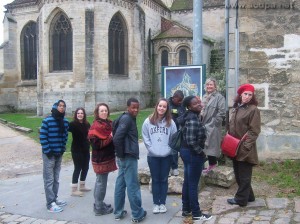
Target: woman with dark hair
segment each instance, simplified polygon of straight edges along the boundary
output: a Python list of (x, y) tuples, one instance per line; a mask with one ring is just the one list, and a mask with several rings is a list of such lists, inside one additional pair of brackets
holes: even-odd
[(199, 115), (201, 111), (201, 102), (198, 97), (194, 96), (189, 96), (183, 99), (183, 106), (187, 108), (187, 111), (181, 116), (177, 120), (179, 124), (183, 129), (183, 138), (182, 145), (180, 151), (180, 155), (183, 161), (184, 165), (184, 181), (182, 191), (182, 216), (185, 217), (192, 215), (192, 219), (195, 221), (200, 220), (208, 220), (212, 218), (212, 216), (201, 212), (198, 199), (198, 186), (205, 161), (206, 161), (206, 156), (203, 151), (206, 138), (205, 129), (199, 119)]
[(95, 201), (94, 206), (94, 212), (96, 216), (104, 215), (112, 213), (113, 209), (110, 204), (105, 204), (104, 200), (106, 192), (108, 177), (109, 172), (115, 171), (117, 169), (115, 161), (115, 153), (114, 146), (112, 140), (112, 122), (109, 118), (110, 113), (108, 105), (104, 103), (99, 103), (96, 107), (94, 111), (94, 121), (89, 131), (88, 136), (92, 146), (92, 163), (94, 171), (96, 174), (96, 179), (94, 193), (94, 197)]
[(251, 202), (255, 200), (254, 192), (251, 185), (252, 173), (253, 166), (258, 164), (258, 156), (256, 146), (256, 141), (259, 135), (261, 128), (260, 112), (257, 107), (258, 103), (255, 97), (254, 92), (254, 86), (250, 84), (244, 84), (239, 87), (237, 91), (238, 94), (234, 101), (233, 109), (231, 115), (229, 123), (229, 134), (237, 138), (241, 139), (245, 136), (243, 141), (238, 150), (235, 158), (233, 158), (233, 165), (235, 177), (238, 185), (238, 189), (234, 197), (227, 200), (228, 203), (234, 205), (246, 206), (248, 202)]
[[(72, 133), (73, 141), (72, 139), (71, 149), (72, 157), (74, 165), (74, 170), (72, 178), (72, 191), (71, 196), (83, 196), (83, 191), (90, 191), (90, 188), (85, 187), (85, 182), (87, 175), (89, 167), (90, 153), (90, 144), (87, 137), (90, 125), (86, 118), (86, 113), (84, 108), (80, 107), (76, 109), (74, 114), (73, 121), (69, 125), (69, 129), (68, 131)], [(79, 191), (78, 188), (78, 181), (80, 175), (80, 180)]]
[(150, 170), (152, 181), (152, 186), (153, 204), (154, 202), (153, 211), (154, 214), (163, 213), (167, 212), (166, 203), (167, 194), (168, 188), (168, 177), (171, 166), (172, 158), (172, 154), (171, 149), (168, 145), (169, 141), (171, 135), (177, 131), (176, 125), (171, 116), (169, 104), (168, 100), (164, 98), (160, 98), (157, 102), (154, 111), (144, 122), (142, 126), (142, 134), (144, 143), (148, 151), (147, 160)]

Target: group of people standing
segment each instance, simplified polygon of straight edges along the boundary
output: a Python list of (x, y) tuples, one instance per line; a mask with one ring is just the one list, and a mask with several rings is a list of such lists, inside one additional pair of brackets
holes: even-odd
[[(90, 155), (89, 149), (91, 144), (92, 150), (91, 162), (96, 176), (94, 192), (94, 215), (103, 215), (113, 213), (116, 220), (121, 220), (128, 214), (124, 208), (126, 192), (130, 205), (132, 217), (132, 222), (140, 222), (146, 217), (147, 213), (142, 206), (141, 194), (138, 173), (139, 146), (136, 120), (139, 110), (139, 101), (133, 97), (127, 100), (127, 110), (114, 122), (109, 119), (110, 111), (107, 104), (101, 103), (96, 106), (94, 113), (94, 121), (91, 126), (87, 120), (84, 108), (79, 108), (75, 111), (73, 121), (69, 123), (65, 118), (66, 103), (61, 99), (52, 106), (51, 115), (43, 120), (40, 132), (40, 137), (43, 153), (43, 175), (48, 212), (61, 212), (67, 203), (58, 199), (59, 175), (63, 155), (68, 136), (68, 131), (72, 133), (73, 139), (71, 149), (74, 166), (74, 170), (72, 178), (72, 196), (83, 196), (84, 192), (92, 190), (84, 186), (89, 167)], [(217, 166), (217, 160), (220, 155), (221, 129), (223, 120), (225, 116), (225, 99), (217, 90), (217, 83), (215, 79), (211, 78), (205, 82), (205, 93), (202, 103), (198, 96), (184, 96), (182, 91), (178, 90), (169, 99), (161, 98), (157, 101), (153, 112), (144, 122), (142, 126), (142, 138), (148, 152), (147, 160), (152, 180), (153, 212), (155, 214), (168, 212), (166, 203), (168, 188), (168, 175), (179, 175), (178, 166), (178, 154), (168, 146), (170, 138), (180, 127), (183, 131), (183, 140), (179, 154), (183, 162), (184, 168), (184, 181), (182, 191), (182, 217), (192, 216), (192, 220), (209, 220), (212, 216), (201, 211), (198, 198), (198, 186), (201, 175), (209, 172)], [(239, 138), (245, 135), (247, 136), (233, 162), (234, 171), (238, 186), (236, 197), (226, 200), (230, 204), (236, 204), (243, 206), (256, 199), (251, 186), (252, 167), (257, 164), (258, 160), (256, 148), (256, 140), (260, 131), (260, 116), (252, 84), (241, 85), (238, 91), (238, 95), (234, 102), (228, 133)], [(114, 194), (114, 210), (111, 205), (104, 202), (109, 172), (118, 170)], [(208, 159), (208, 167), (204, 168), (204, 164)]]

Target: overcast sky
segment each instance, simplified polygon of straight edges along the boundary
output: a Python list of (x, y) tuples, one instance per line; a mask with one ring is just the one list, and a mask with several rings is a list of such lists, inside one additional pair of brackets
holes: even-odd
[(0, 22), (1, 20), (0, 27), (0, 46), (3, 42), (3, 24), (4, 12), (5, 10), (4, 5), (5, 5), (12, 2), (14, 0), (0, 0), (0, 8), (1, 6), (0, 15)]

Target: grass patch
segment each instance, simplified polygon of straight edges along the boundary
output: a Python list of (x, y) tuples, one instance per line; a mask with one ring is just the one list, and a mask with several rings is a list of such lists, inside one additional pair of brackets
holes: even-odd
[(268, 184), (279, 187), (280, 191), (277, 196), (280, 197), (287, 197), (292, 198), (296, 196), (300, 196), (300, 160), (286, 160), (282, 161), (262, 162), (254, 169), (253, 176), (259, 181), (266, 181)]
[[(39, 135), (38, 131), (43, 119), (43, 117), (38, 117), (34, 115), (36, 114), (24, 113), (3, 113), (5, 114), (0, 114), (0, 118), (7, 120), (8, 122), (12, 122), (20, 126), (32, 129), (34, 131), (32, 132), (27, 134), (23, 134), (33, 139), (38, 143), (39, 143)], [(137, 117), (137, 125), (139, 134), (139, 138), (140, 142), (142, 140), (141, 129), (142, 125), (144, 121), (149, 115), (151, 112), (152, 114), (153, 109), (146, 109), (140, 111)], [(63, 159), (67, 161), (71, 159), (71, 155), (70, 150), (72, 139), (72, 135), (70, 132), (69, 135), (66, 147), (66, 152)], [(120, 112), (116, 113), (112, 113), (110, 116), (110, 120), (114, 120), (119, 117), (119, 115), (123, 112)], [(93, 116), (89, 116), (88, 115), (87, 119), (91, 125), (94, 119), (94, 117)], [(72, 121), (73, 117), (67, 116), (68, 121)]]

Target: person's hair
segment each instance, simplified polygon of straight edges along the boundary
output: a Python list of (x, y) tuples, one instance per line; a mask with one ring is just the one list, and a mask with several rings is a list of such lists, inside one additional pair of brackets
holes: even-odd
[(167, 104), (167, 109), (165, 113), (165, 117), (167, 125), (165, 126), (169, 127), (171, 124), (172, 117), (171, 115), (169, 103), (167, 99), (165, 98), (160, 98), (157, 102), (155, 106), (154, 112), (149, 116), (150, 123), (154, 125), (157, 125), (159, 120), (159, 116), (157, 110), (157, 108), (159, 104), (161, 101), (165, 101)]
[(139, 103), (139, 101), (135, 98), (131, 97), (133, 98), (129, 98), (127, 101), (127, 105), (128, 107), (132, 104), (130, 103)]
[(76, 109), (74, 113), (73, 120), (73, 121), (78, 122), (79, 122), (78, 117), (77, 119), (77, 114), (79, 110), (82, 110), (84, 115), (83, 119), (83, 123), (87, 124), (88, 123), (86, 118), (87, 118), (85, 109), (82, 107), (80, 107)]
[(207, 79), (204, 86), (205, 92), (206, 90), (206, 84), (210, 82), (213, 82), (216, 89), (217, 91), (218, 89), (218, 84), (216, 79), (211, 77)]
[(110, 116), (110, 112), (109, 107), (106, 103), (100, 103), (98, 104), (97, 104), (95, 109), (94, 112), (94, 118), (95, 120), (99, 119), (99, 107), (101, 106), (105, 106), (107, 108), (108, 112), (108, 118)]
[(182, 90), (176, 90), (173, 95), (173, 97), (176, 97), (182, 99), (184, 98), (184, 95)]
[(182, 104), (185, 108), (189, 108), (188, 107), (191, 103), (192, 99), (196, 98), (196, 96), (191, 95), (186, 97), (185, 97)]
[[(239, 103), (240, 105), (242, 101), (241, 99), (241, 95), (237, 95), (234, 100), (234, 103), (233, 108), (234, 108), (238, 107)], [(258, 104), (258, 102), (256, 98), (254, 92), (252, 98), (247, 104), (249, 105), (253, 105), (257, 106)]]

